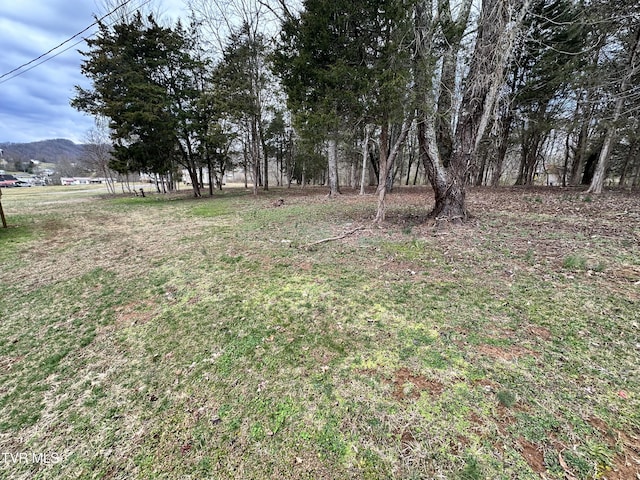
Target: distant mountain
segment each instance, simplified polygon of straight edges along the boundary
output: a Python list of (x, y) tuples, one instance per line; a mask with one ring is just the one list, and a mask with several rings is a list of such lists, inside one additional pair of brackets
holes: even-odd
[(61, 161), (73, 161), (80, 160), (84, 154), (85, 145), (81, 144), (76, 144), (69, 140), (65, 139), (54, 139), (28, 143), (0, 143), (0, 147), (3, 151), (3, 158), (8, 161), (13, 160), (38, 160), (42, 162), (53, 163), (57, 163)]

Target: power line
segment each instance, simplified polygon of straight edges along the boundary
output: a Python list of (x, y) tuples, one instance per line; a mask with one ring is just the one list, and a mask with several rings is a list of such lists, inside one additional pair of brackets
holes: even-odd
[[(22, 70), (7, 78), (0, 80), (0, 84), (4, 83), (13, 79), (19, 76), (56, 57), (64, 53), (83, 42), (87, 39), (84, 38), (66, 48), (49, 57), (45, 58), (41, 61), (33, 65), (26, 69)], [(21, 68), (27, 65), (30, 65), (38, 59), (35, 59), (30, 62), (19, 68)], [(11, 72), (9, 72), (0, 78), (4, 77), (10, 74)], [(12, 72), (15, 72), (16, 70), (15, 68)], [(37, 58), (43, 58), (41, 56)]]
[[(3, 83), (22, 74), (51, 59), (65, 52), (84, 41), (84, 39), (80, 40), (64, 50), (52, 56), (47, 58), (28, 69), (20, 72), (18, 71), (34, 63), (58, 49), (79, 36), (99, 23), (104, 19), (134, 0), (125, 0), (124, 2), (100, 18), (95, 21), (90, 25), (53, 48), (33, 59), (15, 68), (10, 71), (0, 75), (0, 83)], [(139, 8), (150, 2), (152, 0), (147, 0), (138, 7)], [(3, 79), (15, 72), (19, 73), (4, 80)]]

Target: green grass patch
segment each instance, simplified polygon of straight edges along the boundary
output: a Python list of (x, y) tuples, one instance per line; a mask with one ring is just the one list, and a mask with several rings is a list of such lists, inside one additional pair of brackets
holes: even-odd
[[(469, 203), (476, 223), (440, 231), (414, 220), (427, 210), (423, 195), (403, 190), (390, 196), (388, 223), (379, 228), (367, 227), (373, 209), (372, 198), (346, 194), (334, 201), (311, 188), (305, 191), (279, 189), (254, 197), (241, 190), (222, 192), (211, 198), (193, 199), (186, 195), (106, 198), (78, 190), (46, 191), (51, 204), (34, 194), (12, 199), (21, 226), (1, 233), (0, 271), (0, 452), (57, 452), (62, 460), (54, 465), (4, 464), (1, 471), (8, 478), (330, 478), (334, 479), (503, 478), (598, 478), (624, 466), (640, 428), (637, 361), (637, 244), (595, 196), (588, 204), (560, 193), (524, 195), (505, 190), (472, 192)], [(348, 232), (361, 225), (366, 228), (307, 250), (299, 247)], [(620, 196), (626, 212), (639, 212), (638, 199)], [(569, 203), (577, 210), (558, 219), (556, 205)], [(586, 233), (585, 216), (604, 229)], [(285, 203), (276, 209), (272, 200), (282, 197)]]
[(586, 270), (587, 266), (587, 259), (581, 255), (573, 254), (566, 257), (563, 261), (563, 267), (570, 270)]
[[(19, 223), (21, 219), (12, 219), (12, 224), (9, 228), (0, 228), (0, 244), (2, 248), (0, 251), (0, 261), (8, 261), (19, 252), (21, 248), (34, 238), (33, 229), (29, 226)], [(13, 224), (15, 222), (19, 222), (17, 224)]]

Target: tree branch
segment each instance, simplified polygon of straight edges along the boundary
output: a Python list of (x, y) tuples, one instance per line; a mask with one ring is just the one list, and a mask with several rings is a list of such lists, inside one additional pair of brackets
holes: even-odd
[(297, 247), (301, 249), (308, 250), (312, 247), (327, 242), (339, 240), (351, 235), (358, 231), (365, 229), (365, 226), (360, 226), (341, 235), (334, 237), (330, 237), (319, 240), (299, 247)]

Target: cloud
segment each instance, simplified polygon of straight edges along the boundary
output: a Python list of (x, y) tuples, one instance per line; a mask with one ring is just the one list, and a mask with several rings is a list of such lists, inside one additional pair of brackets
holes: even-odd
[[(36, 62), (28, 66), (29, 70), (18, 76), (10, 75), (1, 79), (0, 88), (0, 142), (25, 142), (56, 138), (66, 138), (79, 142), (93, 124), (93, 120), (71, 108), (69, 102), (76, 84), (87, 85), (87, 81), (80, 73), (81, 58), (74, 48), (43, 63)], [(3, 2), (0, 6), (0, 51), (4, 52), (0, 59), (0, 74), (4, 74), (36, 58), (93, 23), (94, 4), (88, 1), (70, 2), (63, 0), (24, 0), (20, 2)]]
[[(43, 63), (36, 62), (23, 69), (24, 73), (13, 78), (13, 74), (0, 79), (0, 142), (28, 142), (56, 138), (66, 138), (78, 143), (83, 142), (86, 134), (95, 125), (92, 118), (70, 107), (70, 100), (75, 94), (74, 86), (79, 85), (86, 88), (90, 86), (89, 80), (81, 74), (80, 68), (83, 58), (76, 50), (87, 49), (84, 42), (72, 47), (82, 37), (78, 37), (46, 57), (59, 54)], [(22, 0), (18, 2), (0, 2), (0, 76), (36, 58), (91, 25), (95, 21), (94, 14), (99, 12), (92, 0)], [(173, 17), (180, 11), (176, 0), (167, 3)], [(85, 37), (95, 32), (98, 28), (94, 27), (81, 36)], [(132, 0), (131, 5), (140, 5), (143, 0)], [(149, 5), (160, 4), (159, 0), (153, 0)]]

